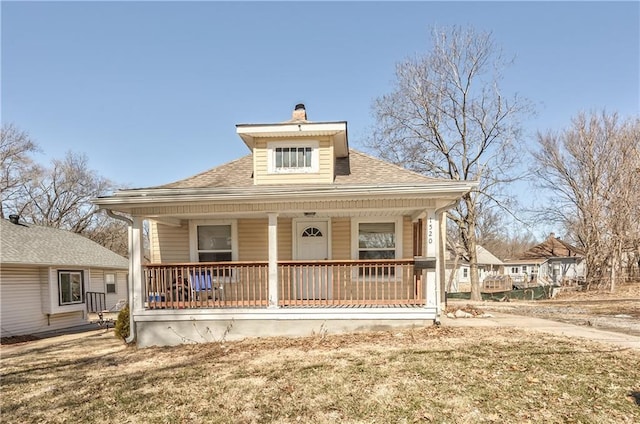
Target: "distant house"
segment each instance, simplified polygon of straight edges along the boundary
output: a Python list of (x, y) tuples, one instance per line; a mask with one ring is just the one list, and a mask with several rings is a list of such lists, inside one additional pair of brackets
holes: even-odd
[(564, 281), (581, 279), (585, 277), (586, 272), (584, 258), (584, 251), (565, 242), (551, 233), (545, 241), (524, 252), (516, 258), (504, 261), (504, 274), (511, 276), (514, 285), (523, 284), (560, 284)]
[[(346, 121), (309, 122), (304, 105), (295, 106), (291, 120), (286, 122), (236, 125), (236, 132), (251, 154), (179, 181), (156, 187), (124, 190), (93, 200), (100, 208), (131, 215), (132, 252), (131, 331), (139, 346), (176, 344), (269, 335), (302, 335), (320, 332), (339, 332), (404, 325), (423, 325), (437, 320), (441, 310), (441, 285), (444, 274), (444, 255), (441, 246), (444, 214), (465, 193), (477, 186), (477, 182), (432, 179), (349, 148)], [(142, 264), (142, 220), (150, 222), (150, 263)], [(180, 160), (189, 161), (188, 152)]]
[(0, 219), (0, 266), (1, 328), (0, 335), (4, 337), (31, 334), (81, 325), (88, 323), (87, 310), (88, 292), (104, 293), (106, 304), (102, 305), (105, 309), (112, 307), (121, 299), (127, 299), (128, 260), (80, 235), (59, 229), (21, 223), (16, 215), (12, 215), (10, 220)]
[[(466, 292), (470, 291), (471, 287), (470, 268), (469, 263), (465, 258), (459, 258), (455, 269), (453, 268), (455, 263), (455, 254), (452, 249), (447, 249), (447, 267), (445, 280), (447, 285), (446, 291), (451, 293), (460, 292)], [(477, 257), (479, 280), (481, 287), (486, 277), (498, 275), (502, 268), (503, 262), (482, 246), (478, 245), (476, 249)], [(450, 274), (454, 274), (452, 279)]]

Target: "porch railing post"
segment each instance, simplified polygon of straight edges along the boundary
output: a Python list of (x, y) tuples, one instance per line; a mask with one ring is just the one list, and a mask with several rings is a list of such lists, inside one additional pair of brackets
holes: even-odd
[(278, 246), (277, 233), (278, 228), (277, 221), (278, 213), (268, 213), (268, 247), (269, 251), (268, 266), (268, 308), (278, 308), (279, 301), (278, 284), (278, 262), (277, 264), (278, 255), (277, 244)]

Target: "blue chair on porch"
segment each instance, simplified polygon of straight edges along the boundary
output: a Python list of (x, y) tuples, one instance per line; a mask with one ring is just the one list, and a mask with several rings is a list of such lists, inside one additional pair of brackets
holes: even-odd
[(212, 299), (216, 300), (219, 299), (219, 295), (218, 291), (222, 288), (212, 286), (212, 280), (211, 270), (203, 270), (197, 271), (198, 270), (190, 272), (191, 287), (197, 299)]

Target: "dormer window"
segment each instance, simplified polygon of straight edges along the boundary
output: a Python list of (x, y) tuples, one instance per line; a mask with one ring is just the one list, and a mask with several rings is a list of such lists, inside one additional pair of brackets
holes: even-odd
[(268, 173), (319, 173), (318, 143), (313, 141), (292, 141), (290, 142), (272, 142), (267, 144), (268, 158)]

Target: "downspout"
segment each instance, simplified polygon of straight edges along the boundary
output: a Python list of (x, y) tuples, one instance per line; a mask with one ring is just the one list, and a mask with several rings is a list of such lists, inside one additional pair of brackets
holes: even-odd
[(130, 334), (125, 340), (126, 343), (129, 344), (135, 341), (136, 335), (135, 327), (135, 323), (131, 307), (132, 303), (132, 287), (133, 287), (131, 279), (133, 275), (132, 269), (131, 256), (131, 229), (133, 226), (133, 221), (127, 217), (116, 214), (110, 209), (105, 209), (108, 216), (114, 219), (122, 221), (128, 224), (128, 242), (129, 256), (128, 288), (128, 292), (129, 322)]

